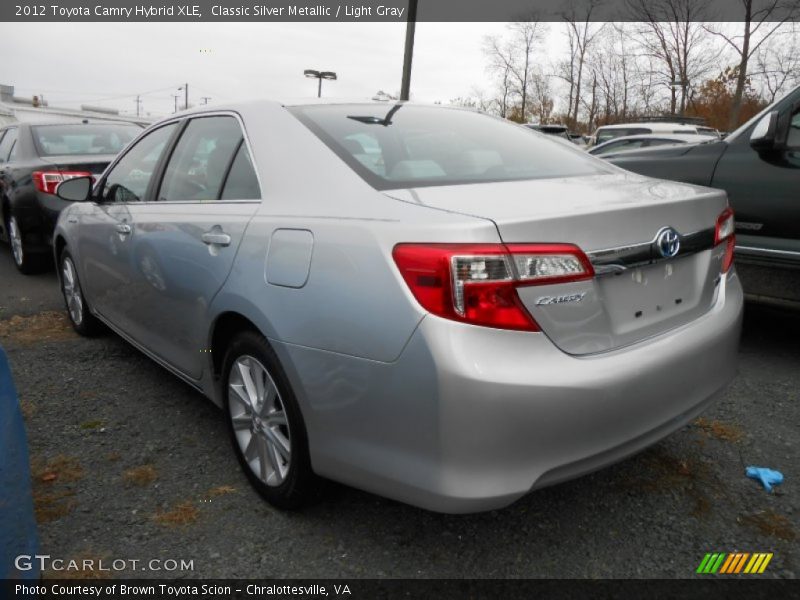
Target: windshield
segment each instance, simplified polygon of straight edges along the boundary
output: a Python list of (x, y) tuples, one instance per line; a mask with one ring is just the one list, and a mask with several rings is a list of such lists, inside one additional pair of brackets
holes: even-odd
[(131, 124), (83, 124), (78, 123), (62, 125), (41, 125), (32, 127), (33, 137), (40, 156), (67, 155), (87, 155), (116, 154), (142, 131), (141, 127)]
[(402, 188), (564, 177), (612, 172), (607, 167), (588, 158), (579, 150), (536, 134), (514, 123), (472, 111), (400, 104), (393, 106), (371, 105), (320, 105), (293, 107), (289, 110), (365, 180), (378, 190)]

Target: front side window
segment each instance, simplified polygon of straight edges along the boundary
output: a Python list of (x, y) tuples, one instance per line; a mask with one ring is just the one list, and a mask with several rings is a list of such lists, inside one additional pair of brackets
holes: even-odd
[(366, 104), (347, 105), (317, 105), (293, 107), (289, 110), (360, 176), (376, 189), (388, 189), (566, 177), (610, 172), (609, 168), (588, 159), (579, 150), (535, 135), (513, 123), (473, 111), (398, 104), (394, 106)]
[(116, 164), (105, 179), (102, 189), (101, 196), (102, 200), (108, 202), (133, 202), (143, 200), (160, 158), (171, 136), (177, 127), (177, 123), (170, 123), (150, 133), (137, 142)]
[(224, 181), (231, 167), (234, 156), (244, 138), (236, 118), (226, 116), (195, 118), (191, 121), (182, 134), (168, 163), (158, 196), (159, 200), (172, 201), (199, 201), (216, 200), (220, 198)]

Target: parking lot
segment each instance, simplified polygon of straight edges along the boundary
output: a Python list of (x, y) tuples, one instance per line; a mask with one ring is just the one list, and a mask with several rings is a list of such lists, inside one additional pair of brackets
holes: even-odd
[[(644, 453), (595, 474), (532, 494), (504, 510), (461, 516), (435, 514), (334, 484), (320, 503), (299, 513), (284, 513), (271, 508), (250, 489), (232, 454), (221, 413), (207, 400), (111, 333), (96, 339), (78, 338), (65, 318), (54, 272), (27, 278), (16, 273), (7, 246), (0, 248), (0, 343), (8, 352), (27, 425), (42, 553), (65, 559), (193, 561), (191, 570), (138, 573), (131, 567), (112, 575), (211, 577), (457, 577), (500, 578), (533, 577), (691, 577), (706, 552), (774, 552), (764, 577), (795, 577), (798, 572), (797, 536), (800, 507), (796, 468), (800, 461), (797, 427), (800, 419), (800, 315), (748, 304), (740, 355), (739, 375), (721, 400), (700, 419)], [(743, 474), (749, 464), (782, 470), (786, 482), (770, 495)]]

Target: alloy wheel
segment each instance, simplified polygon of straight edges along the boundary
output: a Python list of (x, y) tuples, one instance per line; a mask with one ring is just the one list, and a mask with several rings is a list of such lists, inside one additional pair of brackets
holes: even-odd
[(9, 221), (9, 235), (12, 252), (15, 261), (18, 266), (22, 265), (24, 260), (24, 256), (21, 233), (15, 218), (12, 216)]
[(70, 257), (66, 257), (62, 264), (62, 280), (63, 292), (70, 317), (75, 325), (80, 326), (83, 320), (84, 307), (82, 295), (74, 265)]
[(250, 355), (244, 355), (237, 358), (231, 366), (228, 382), (228, 406), (235, 437), (242, 453), (250, 469), (262, 482), (271, 487), (280, 486), (287, 477), (291, 463), (291, 434), (283, 401), (275, 383), (267, 370), (260, 361)]

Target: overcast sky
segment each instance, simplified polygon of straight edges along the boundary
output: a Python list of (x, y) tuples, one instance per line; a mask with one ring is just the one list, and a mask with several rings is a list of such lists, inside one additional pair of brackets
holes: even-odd
[[(263, 97), (280, 99), (316, 96), (316, 80), (303, 78), (303, 69), (335, 70), (340, 80), (323, 83), (323, 95), (352, 98), (371, 98), (379, 89), (393, 94), (400, 90), (405, 30), (405, 23), (360, 23), (259, 23), (237, 24), (197, 23), (137, 23), (1, 24), (0, 55), (4, 57), (0, 83), (14, 85), (18, 96), (44, 95), (50, 105), (76, 107), (83, 103), (136, 111), (132, 96), (141, 92), (144, 111), (160, 114), (172, 113), (177, 86), (189, 82), (190, 104), (201, 103), (201, 96), (210, 96), (213, 103)], [(504, 23), (418, 23), (412, 81), (412, 99), (433, 102), (469, 95), (474, 87), (489, 88), (481, 46), (485, 35), (503, 32)], [(562, 35), (552, 32), (555, 46)]]

